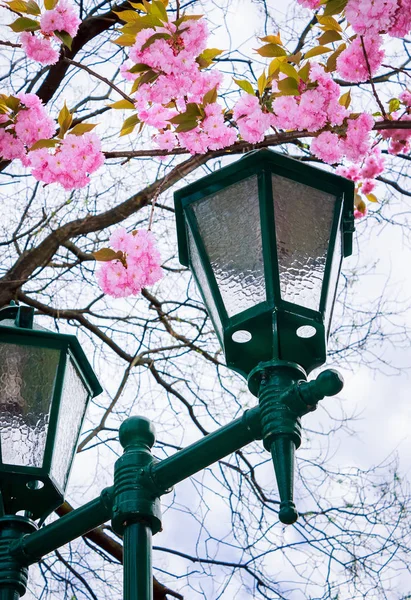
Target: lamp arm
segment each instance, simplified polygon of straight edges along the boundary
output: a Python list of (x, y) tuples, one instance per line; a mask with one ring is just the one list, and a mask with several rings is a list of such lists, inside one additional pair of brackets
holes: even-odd
[(103, 524), (111, 518), (113, 488), (105, 488), (98, 497), (84, 505), (72, 511), (68, 514), (36, 531), (22, 537), (10, 547), (10, 554), (24, 563), (28, 565), (35, 563), (42, 557), (67, 543), (72, 541), (82, 536), (91, 530)]
[(165, 490), (171, 488), (177, 483), (191, 476), (219, 460), (236, 451), (255, 440), (262, 439), (260, 411), (259, 406), (245, 411), (241, 417), (213, 432), (160, 462), (151, 464), (151, 476), (158, 489)]

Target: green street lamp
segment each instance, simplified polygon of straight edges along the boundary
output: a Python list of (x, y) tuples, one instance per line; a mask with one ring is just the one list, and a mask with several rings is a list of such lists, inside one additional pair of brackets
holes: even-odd
[(98, 497), (56, 521), (39, 528), (45, 517), (62, 502), (88, 401), (102, 390), (75, 336), (50, 332), (33, 324), (33, 308), (12, 305), (0, 311), (0, 600), (18, 600), (26, 591), (29, 566), (52, 551), (111, 519), (113, 530), (124, 538), (124, 600), (153, 600), (151, 537), (161, 529), (160, 499), (171, 487), (257, 439), (272, 453), (281, 501), (278, 519), (287, 525), (295, 522), (298, 516), (293, 500), (294, 451), (301, 443), (301, 416), (315, 409), (320, 399), (340, 392), (343, 381), (337, 372), (328, 369), (308, 383), (307, 373), (325, 362), (327, 340), (342, 258), (351, 254), (353, 223), (353, 182), (266, 150), (253, 153), (229, 166), (178, 191), (175, 196), (180, 262), (189, 266), (200, 289), (226, 357), (227, 365), (247, 378), (250, 390), (259, 400), (258, 406), (245, 411), (240, 418), (159, 462), (150, 453), (156, 437), (153, 425), (144, 417), (130, 417), (120, 426), (119, 439), (125, 453), (115, 462), (113, 486), (103, 490)]
[(88, 402), (93, 397), (101, 393), (102, 389), (76, 337), (72, 335), (55, 333), (33, 324), (33, 308), (10, 306), (0, 311), (0, 490), (4, 511), (9, 514), (24, 510), (34, 519), (45, 517), (62, 504), (72, 463)]
[[(307, 406), (278, 401), (278, 390), (305, 379), (312, 369), (323, 364), (326, 359), (326, 348), (342, 259), (352, 253), (354, 183), (350, 181), (268, 150), (252, 152), (241, 160), (191, 184), (175, 193), (175, 202), (180, 262), (191, 268), (225, 354), (227, 365), (248, 379), (250, 391), (259, 398), (262, 411), (270, 413), (263, 427), (265, 447), (272, 452), (281, 499), (280, 519), (287, 523), (295, 522), (297, 515), (292, 499), (293, 461), (294, 448), (301, 444), (300, 417), (308, 411)], [(334, 374), (326, 382), (337, 394), (340, 383)]]

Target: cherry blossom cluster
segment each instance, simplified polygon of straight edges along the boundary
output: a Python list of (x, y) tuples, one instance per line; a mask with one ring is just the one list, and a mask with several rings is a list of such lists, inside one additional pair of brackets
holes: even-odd
[(356, 118), (348, 120), (347, 127), (345, 134), (340, 136), (338, 134), (327, 131), (321, 133), (311, 142), (311, 150), (313, 154), (325, 162), (331, 164), (339, 163), (344, 156), (349, 160), (356, 162), (360, 161), (370, 151), (371, 145), (371, 133), (374, 123), (373, 117), (367, 113), (363, 113)]
[[(203, 114), (193, 115), (193, 126), (187, 131), (180, 131), (177, 125), (175, 132), (171, 130), (171, 119), (186, 112), (190, 105), (203, 103), (204, 97), (207, 93), (218, 89), (222, 80), (222, 75), (218, 70), (202, 71), (196, 59), (206, 47), (208, 33), (205, 20), (186, 20), (182, 31), (178, 32), (177, 25), (167, 22), (164, 27), (146, 28), (138, 33), (134, 44), (130, 50), (129, 58), (132, 63), (148, 65), (156, 75), (154, 82), (141, 84), (135, 95), (137, 114), (140, 121), (159, 130), (153, 139), (161, 149), (170, 150), (179, 143), (193, 153), (201, 153), (231, 145), (236, 139), (236, 133), (225, 123), (221, 106), (214, 102), (205, 106)], [(130, 72), (129, 60), (121, 70), (128, 79), (136, 79), (140, 74)], [(151, 43), (152, 36), (161, 36)], [(174, 108), (165, 108), (170, 105)]]
[(275, 99), (272, 105), (274, 116), (271, 122), (273, 126), (284, 129), (306, 130), (315, 132), (328, 125), (341, 125), (350, 112), (339, 103), (341, 90), (339, 85), (333, 81), (329, 73), (326, 73), (323, 67), (316, 63), (311, 63), (310, 76), (308, 83), (300, 82), (301, 95), (297, 96), (281, 96)]
[(46, 10), (40, 17), (40, 32), (23, 31), (20, 36), (20, 40), (22, 47), (28, 58), (38, 62), (43, 65), (50, 65), (54, 64), (58, 61), (60, 53), (61, 40), (55, 33), (66, 34), (72, 39), (77, 34), (78, 28), (81, 22), (74, 9), (66, 0), (60, 0), (56, 6), (50, 10)]
[(369, 35), (362, 37), (356, 37), (352, 42), (340, 55), (337, 60), (337, 71), (341, 78), (352, 83), (358, 83), (367, 81), (376, 74), (384, 59), (384, 51), (382, 48), (382, 38), (378, 35)]
[(16, 98), (19, 102), (14, 111), (10, 108), (7, 113), (0, 114), (0, 159), (9, 160), (20, 159), (23, 165), (32, 169), (32, 175), (39, 181), (46, 183), (59, 183), (67, 190), (75, 189), (83, 187), (89, 183), (88, 175), (94, 172), (104, 163), (104, 159), (99, 138), (94, 133), (84, 133), (79, 135), (69, 134), (63, 139), (53, 140), (49, 146), (31, 149), (36, 143), (41, 145), (52, 138), (56, 130), (55, 121), (47, 114), (41, 101), (37, 95), (20, 93)]
[(13, 118), (13, 114), (11, 110), (7, 113), (0, 114), (0, 158), (7, 160), (12, 160), (18, 158), (24, 161), (28, 149), (41, 139), (49, 139), (54, 135), (56, 128), (54, 120), (48, 116), (42, 103), (38, 96), (30, 93), (26, 94), (21, 93), (16, 96), (20, 102), (16, 111), (17, 115)]
[(89, 184), (89, 176), (104, 164), (104, 156), (101, 150), (101, 141), (95, 133), (86, 133), (80, 136), (68, 134), (60, 145), (53, 151), (47, 148), (40, 148), (29, 153), (23, 163), (32, 168), (32, 175), (38, 180), (47, 184), (60, 183), (65, 190), (79, 189)]
[(411, 0), (348, 0), (345, 10), (346, 17), (355, 32), (361, 35), (374, 35), (380, 33), (387, 33), (394, 37), (403, 37), (408, 34), (411, 28)]
[(110, 239), (110, 244), (117, 253), (118, 257), (113, 259), (99, 258), (99, 253), (95, 253), (97, 260), (105, 260), (97, 273), (97, 279), (104, 293), (116, 298), (139, 294), (143, 287), (156, 283), (162, 276), (160, 252), (156, 248), (154, 235), (149, 231), (140, 230), (128, 233), (123, 227), (113, 233)]

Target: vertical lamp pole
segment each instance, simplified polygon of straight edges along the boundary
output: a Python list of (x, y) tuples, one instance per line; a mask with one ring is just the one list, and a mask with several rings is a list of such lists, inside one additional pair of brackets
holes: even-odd
[(33, 308), (14, 305), (0, 310), (0, 563), (0, 600), (18, 600), (26, 591), (29, 566), (56, 549), (111, 519), (114, 531), (124, 538), (124, 600), (153, 600), (151, 537), (161, 529), (160, 497), (178, 483), (253, 441), (262, 439), (273, 460), (280, 497), (279, 520), (290, 525), (299, 517), (293, 499), (294, 453), (301, 443), (301, 417), (315, 409), (320, 399), (337, 394), (342, 388), (342, 377), (331, 369), (307, 383), (307, 373), (325, 362), (327, 341), (342, 259), (351, 254), (353, 225), (353, 182), (266, 150), (249, 154), (241, 160), (176, 192), (175, 199), (180, 261), (191, 268), (226, 356), (226, 365), (247, 378), (249, 389), (258, 399), (258, 405), (234, 421), (158, 463), (150, 453), (156, 437), (153, 425), (145, 417), (132, 417), (124, 421), (118, 433), (124, 453), (115, 463), (114, 486), (104, 489), (97, 498), (52, 523), (39, 528), (45, 517), (62, 503), (88, 401), (102, 390), (75, 336), (58, 334), (33, 325)]

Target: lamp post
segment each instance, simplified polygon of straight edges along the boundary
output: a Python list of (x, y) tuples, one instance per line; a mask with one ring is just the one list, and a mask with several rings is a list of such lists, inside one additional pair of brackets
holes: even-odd
[(120, 427), (119, 438), (125, 452), (115, 463), (114, 486), (104, 489), (96, 499), (51, 524), (39, 528), (35, 520), (43, 521), (62, 501), (88, 401), (102, 390), (75, 336), (53, 333), (33, 325), (33, 308), (12, 306), (0, 310), (0, 491), (2, 502), (0, 521), (0, 600), (16, 600), (25, 594), (29, 564), (111, 519), (114, 531), (124, 537), (124, 600), (152, 600), (151, 536), (161, 529), (160, 497), (179, 482), (259, 438), (272, 455), (281, 500), (279, 518), (284, 524), (292, 524), (298, 516), (293, 500), (294, 450), (301, 444), (301, 416), (315, 409), (318, 401), (341, 391), (342, 379), (334, 370), (323, 371), (315, 381), (306, 382), (308, 372), (326, 361), (326, 345), (342, 258), (350, 254), (353, 225), (353, 186), (352, 182), (266, 150), (252, 153), (233, 164), (178, 191), (175, 196), (180, 261), (191, 268), (223, 348), (228, 366), (247, 378), (250, 391), (259, 398), (259, 404), (238, 419), (158, 463), (151, 454), (156, 431), (145, 417), (130, 417)]

